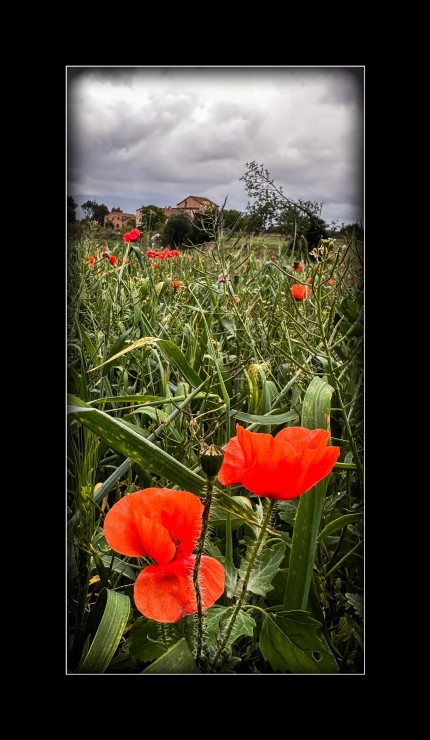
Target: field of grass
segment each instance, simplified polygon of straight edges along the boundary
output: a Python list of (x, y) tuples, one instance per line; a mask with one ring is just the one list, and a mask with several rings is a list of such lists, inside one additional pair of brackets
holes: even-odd
[[(363, 576), (363, 251), (353, 240), (343, 249), (339, 240), (325, 240), (313, 260), (296, 251), (279, 236), (271, 235), (233, 245), (231, 240), (210, 249), (179, 249), (179, 256), (147, 257), (150, 243), (141, 236), (136, 242), (106, 241), (91, 223), (82, 237), (68, 244), (68, 389), (69, 393), (67, 519), (68, 577), (67, 673), (360, 673), (364, 672)], [(189, 492), (205, 504), (202, 533), (195, 547), (195, 555), (221, 564), (225, 581), (222, 593), (209, 608), (200, 609), (197, 578), (196, 607), (174, 621), (151, 618), (136, 606), (137, 582), (146, 569), (162, 568), (147, 549), (139, 556), (114, 550), (104, 534), (107, 514), (135, 492), (155, 488)], [(227, 444), (237, 438), (237, 426), (272, 437), (293, 426), (327, 430), (340, 454), (329, 475), (295, 498), (270, 497), (271, 492), (256, 494), (240, 481), (224, 486), (215, 473), (206, 473), (208, 450), (221, 461)], [(268, 475), (271, 485), (283, 485), (284, 468), (274, 458)], [(266, 461), (260, 459), (254, 474), (263, 481)], [(300, 261), (302, 269), (293, 269), (294, 260)], [(300, 286), (294, 299), (291, 287)]]

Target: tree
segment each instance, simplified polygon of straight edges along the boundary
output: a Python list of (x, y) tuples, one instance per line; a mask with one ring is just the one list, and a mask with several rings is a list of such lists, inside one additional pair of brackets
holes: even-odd
[(76, 222), (76, 210), (78, 206), (78, 202), (77, 204), (72, 196), (67, 196), (67, 221), (68, 223), (72, 223)]
[(163, 246), (167, 246), (171, 245), (176, 248), (182, 245), (184, 241), (190, 241), (193, 229), (192, 224), (189, 218), (186, 214), (175, 214), (168, 218), (161, 233), (161, 241)]
[(121, 208), (117, 207), (113, 207), (111, 210), (111, 213), (118, 212), (120, 213), (123, 212)]
[(302, 236), (306, 239), (309, 251), (318, 244), (320, 238), (327, 236), (327, 226), (320, 216), (322, 203), (300, 200), (296, 202), (285, 195), (281, 186), (276, 186), (267, 169), (253, 161), (245, 164), (248, 169), (240, 179), (244, 180), (247, 195), (255, 200), (248, 203), (246, 211), (249, 220), (247, 226), (254, 234), (269, 230), (276, 230), (295, 239)]
[(232, 230), (236, 229), (242, 225), (243, 218), (243, 214), (239, 211), (234, 209), (231, 209), (222, 211), (222, 216), (223, 228)]
[(85, 214), (85, 219), (91, 221), (96, 221), (102, 227), (104, 223), (104, 219), (105, 215), (109, 214), (109, 208), (104, 204), (99, 204), (95, 201), (88, 201), (82, 204), (82, 208)]
[(166, 217), (162, 208), (152, 205), (143, 206), (139, 209), (141, 214), (141, 227), (150, 233), (154, 232), (158, 232), (162, 230), (166, 223)]

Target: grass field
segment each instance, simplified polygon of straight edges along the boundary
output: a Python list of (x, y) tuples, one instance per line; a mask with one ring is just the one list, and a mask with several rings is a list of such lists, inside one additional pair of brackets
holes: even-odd
[[(360, 673), (364, 672), (363, 373), (363, 245), (325, 239), (314, 260), (291, 250), (291, 244), (276, 235), (196, 249), (179, 249), (179, 256), (147, 257), (150, 241), (125, 242), (101, 238), (98, 229), (90, 225), (83, 237), (69, 242), (67, 352), (69, 404), (67, 463), (68, 627), (67, 631), (67, 673)], [(174, 620), (158, 618), (153, 604), (180, 603), (168, 591), (173, 581), (162, 551), (151, 549), (167, 521), (155, 519), (157, 504), (140, 519), (152, 534), (140, 536), (135, 555), (120, 551), (104, 525), (108, 514), (132, 503), (131, 493), (166, 488), (172, 501), (179, 501), (178, 491), (186, 491), (203, 503), (199, 534), (187, 555), (195, 564), (185, 583), (179, 578), (180, 550), (166, 557), (189, 600), (180, 602), (181, 616)], [(286, 463), (272, 451), (266, 460), (261, 451), (271, 437), (294, 427), (327, 430), (340, 453), (329, 474), (292, 498), (283, 497), (282, 486), (309, 482), (312, 463)], [(237, 425), (253, 433), (253, 475), (223, 486), (227, 450), (238, 451)], [(209, 605), (209, 576), (199, 592), (206, 566), (223, 575), (222, 593)], [(220, 472), (206, 473), (207, 454), (223, 465)], [(179, 540), (170, 527), (168, 545)], [(133, 529), (141, 527), (133, 512)]]

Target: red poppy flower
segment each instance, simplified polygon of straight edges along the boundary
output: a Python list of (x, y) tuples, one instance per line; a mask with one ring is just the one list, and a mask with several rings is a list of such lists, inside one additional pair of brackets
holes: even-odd
[(301, 262), (297, 261), (296, 260), (292, 266), (292, 269), (295, 271), (302, 271), (303, 269), (303, 265)]
[(321, 429), (309, 430), (303, 427), (290, 427), (282, 430), (274, 438), (270, 434), (251, 432), (236, 424), (237, 435), (229, 441), (224, 451), (224, 462), (218, 474), (220, 482), (226, 486), (239, 483), (256, 495), (282, 500), (295, 498), (308, 490), (330, 473), (340, 453), (340, 448), (336, 446), (326, 446), (330, 436), (329, 432)]
[(133, 242), (138, 240), (140, 236), (140, 231), (136, 228), (128, 232), (123, 235), (123, 241), (127, 243), (128, 242)]
[(128, 257), (125, 261), (125, 264), (129, 264), (130, 263), (130, 259)]
[(178, 288), (183, 287), (183, 282), (181, 281), (172, 281), (169, 283), (169, 287)]
[(334, 279), (329, 279), (328, 281), (327, 279), (327, 284), (330, 285), (334, 285), (335, 282)]
[[(203, 506), (198, 497), (186, 491), (175, 491), (167, 489), (147, 488), (128, 495), (112, 506), (105, 519), (104, 531), (107, 542), (113, 550), (131, 557), (151, 557), (156, 563), (147, 567), (139, 574), (134, 587), (135, 606), (148, 618), (161, 622), (174, 622), (186, 615), (197, 612), (197, 605), (192, 576), (195, 560), (192, 552), (201, 531)], [(199, 573), (203, 610), (210, 608), (224, 591), (225, 575), (222, 565), (212, 557), (202, 555)]]
[(105, 249), (102, 253), (102, 258), (108, 258), (109, 256), (109, 252)]
[(298, 284), (294, 284), (290, 289), (293, 296), (296, 300), (302, 301), (308, 297), (312, 293), (312, 289), (306, 285)]
[(96, 261), (94, 256), (89, 256), (88, 258), (88, 262), (90, 265), (94, 265), (95, 261)]
[(148, 258), (152, 259), (156, 257), (157, 253), (155, 250), (148, 250), (147, 255)]
[(109, 262), (114, 265), (117, 265), (118, 263), (118, 262), (117, 258), (113, 255), (112, 254), (109, 258)]

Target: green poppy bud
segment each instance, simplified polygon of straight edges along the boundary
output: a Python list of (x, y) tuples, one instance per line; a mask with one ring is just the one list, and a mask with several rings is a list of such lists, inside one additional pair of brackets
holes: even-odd
[(204, 449), (201, 454), (200, 461), (203, 470), (208, 477), (215, 477), (219, 471), (222, 465), (224, 457), (224, 453), (221, 447), (211, 444)]

